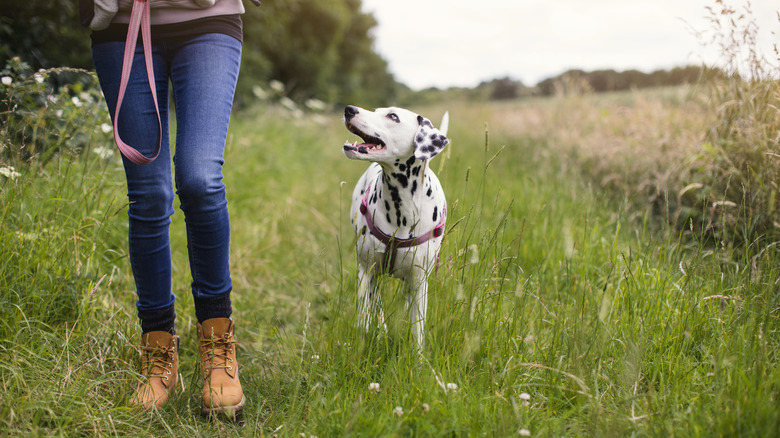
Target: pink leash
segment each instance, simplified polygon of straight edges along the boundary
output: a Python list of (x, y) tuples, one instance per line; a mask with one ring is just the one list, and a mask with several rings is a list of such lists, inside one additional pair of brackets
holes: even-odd
[[(156, 159), (159, 154), (161, 148), (162, 128), (154, 78), (151, 44), (150, 19), (150, 2), (146, 0), (134, 0), (125, 45), (121, 80), (114, 118), (114, 138), (118, 148), (124, 156), (134, 163), (140, 165), (147, 165)], [(142, 38), (145, 62), (149, 84), (157, 114), (158, 124), (158, 136), (156, 149), (152, 157), (146, 157), (137, 150), (123, 141), (119, 135), (118, 125), (119, 115), (129, 79), (140, 27)]]

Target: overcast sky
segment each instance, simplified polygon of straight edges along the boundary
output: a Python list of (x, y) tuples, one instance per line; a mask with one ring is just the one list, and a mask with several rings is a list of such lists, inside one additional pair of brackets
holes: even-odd
[[(588, 70), (604, 69), (649, 71), (693, 64), (714, 64), (720, 51), (713, 46), (703, 47), (704, 39), (696, 36), (697, 32), (713, 30), (707, 21), (707, 5), (716, 5), (714, 0), (386, 0), (363, 0), (363, 10), (372, 13), (379, 23), (374, 32), (377, 52), (387, 60), (396, 79), (415, 89), (457, 86), (473, 87), (483, 81), (508, 76), (529, 86), (573, 68)], [(773, 61), (777, 60), (772, 43), (780, 43), (780, 24), (777, 17), (780, 0), (752, 0), (753, 15), (760, 29), (759, 47)], [(741, 12), (746, 0), (725, 0)]]

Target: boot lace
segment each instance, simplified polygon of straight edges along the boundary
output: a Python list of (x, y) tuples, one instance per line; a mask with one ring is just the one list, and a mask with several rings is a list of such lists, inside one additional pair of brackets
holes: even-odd
[(148, 378), (160, 378), (166, 381), (170, 380), (171, 370), (173, 367), (173, 360), (176, 350), (175, 346), (142, 346), (142, 353), (146, 359), (147, 369), (149, 373)]
[(200, 342), (201, 351), (203, 351), (203, 356), (202, 360), (204, 372), (215, 369), (222, 369), (233, 370), (233, 359), (230, 357), (234, 352), (236, 341), (231, 333), (226, 333), (219, 337), (214, 337), (210, 339), (201, 339)]

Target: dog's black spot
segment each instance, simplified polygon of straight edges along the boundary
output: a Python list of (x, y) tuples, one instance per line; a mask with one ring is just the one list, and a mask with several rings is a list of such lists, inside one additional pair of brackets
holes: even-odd
[(419, 176), (420, 171), (422, 167), (423, 166), (415, 166), (412, 170), (412, 174), (415, 176)]
[(408, 185), (408, 179), (406, 175), (399, 173), (394, 173), (390, 176), (392, 176), (401, 184), (402, 188), (406, 188)]
[(401, 171), (405, 171), (406, 169), (406, 168), (405, 164), (397, 164), (396, 162), (396, 165), (399, 169)]
[(416, 192), (418, 184), (417, 185), (417, 180), (413, 180), (411, 191), (412, 196), (415, 192)]
[(424, 137), (422, 133), (420, 134), (418, 134), (415, 140), (416, 140), (417, 143), (421, 143), (424, 139)]
[(389, 211), (390, 209), (390, 205), (388, 201), (386, 200), (384, 201), (385, 209)]
[(406, 226), (407, 224), (407, 218), (404, 216), (402, 220), (403, 226)]
[(429, 187), (427, 193), (425, 194), (429, 197), (433, 197), (432, 196), (433, 191), (431, 187)]
[(439, 148), (441, 148), (444, 146), (443, 143), (443, 141), (439, 138), (437, 138), (433, 140), (433, 145)]
[(435, 221), (438, 219), (438, 206), (435, 206), (434, 209), (432, 218), (434, 222)]
[(361, 230), (361, 234), (364, 235), (366, 234), (367, 230), (367, 226), (363, 226)]

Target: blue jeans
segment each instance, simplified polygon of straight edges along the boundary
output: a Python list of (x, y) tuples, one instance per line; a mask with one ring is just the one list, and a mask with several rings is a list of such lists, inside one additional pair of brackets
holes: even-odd
[[(221, 34), (206, 34), (193, 37), (154, 41), (152, 45), (156, 89), (163, 126), (161, 152), (155, 161), (145, 166), (137, 165), (122, 156), (127, 182), (129, 205), (129, 256), (138, 296), (137, 306), (140, 311), (159, 310), (173, 305), (171, 257), (169, 232), (174, 200), (171, 161), (174, 165), (176, 193), (185, 217), (193, 296), (200, 298), (212, 298), (230, 292), (232, 288), (229, 265), (230, 225), (222, 171), (224, 150), (241, 57), (241, 43), (233, 37)], [(144, 65), (142, 44), (136, 48), (133, 68), (118, 123), (118, 130), (123, 140), (147, 156), (151, 155), (156, 145), (158, 131), (156, 114)], [(104, 42), (93, 45), (93, 58), (102, 89), (113, 121), (121, 73), (124, 42)], [(176, 143), (172, 161), (168, 122), (169, 80), (172, 88), (176, 117)]]

